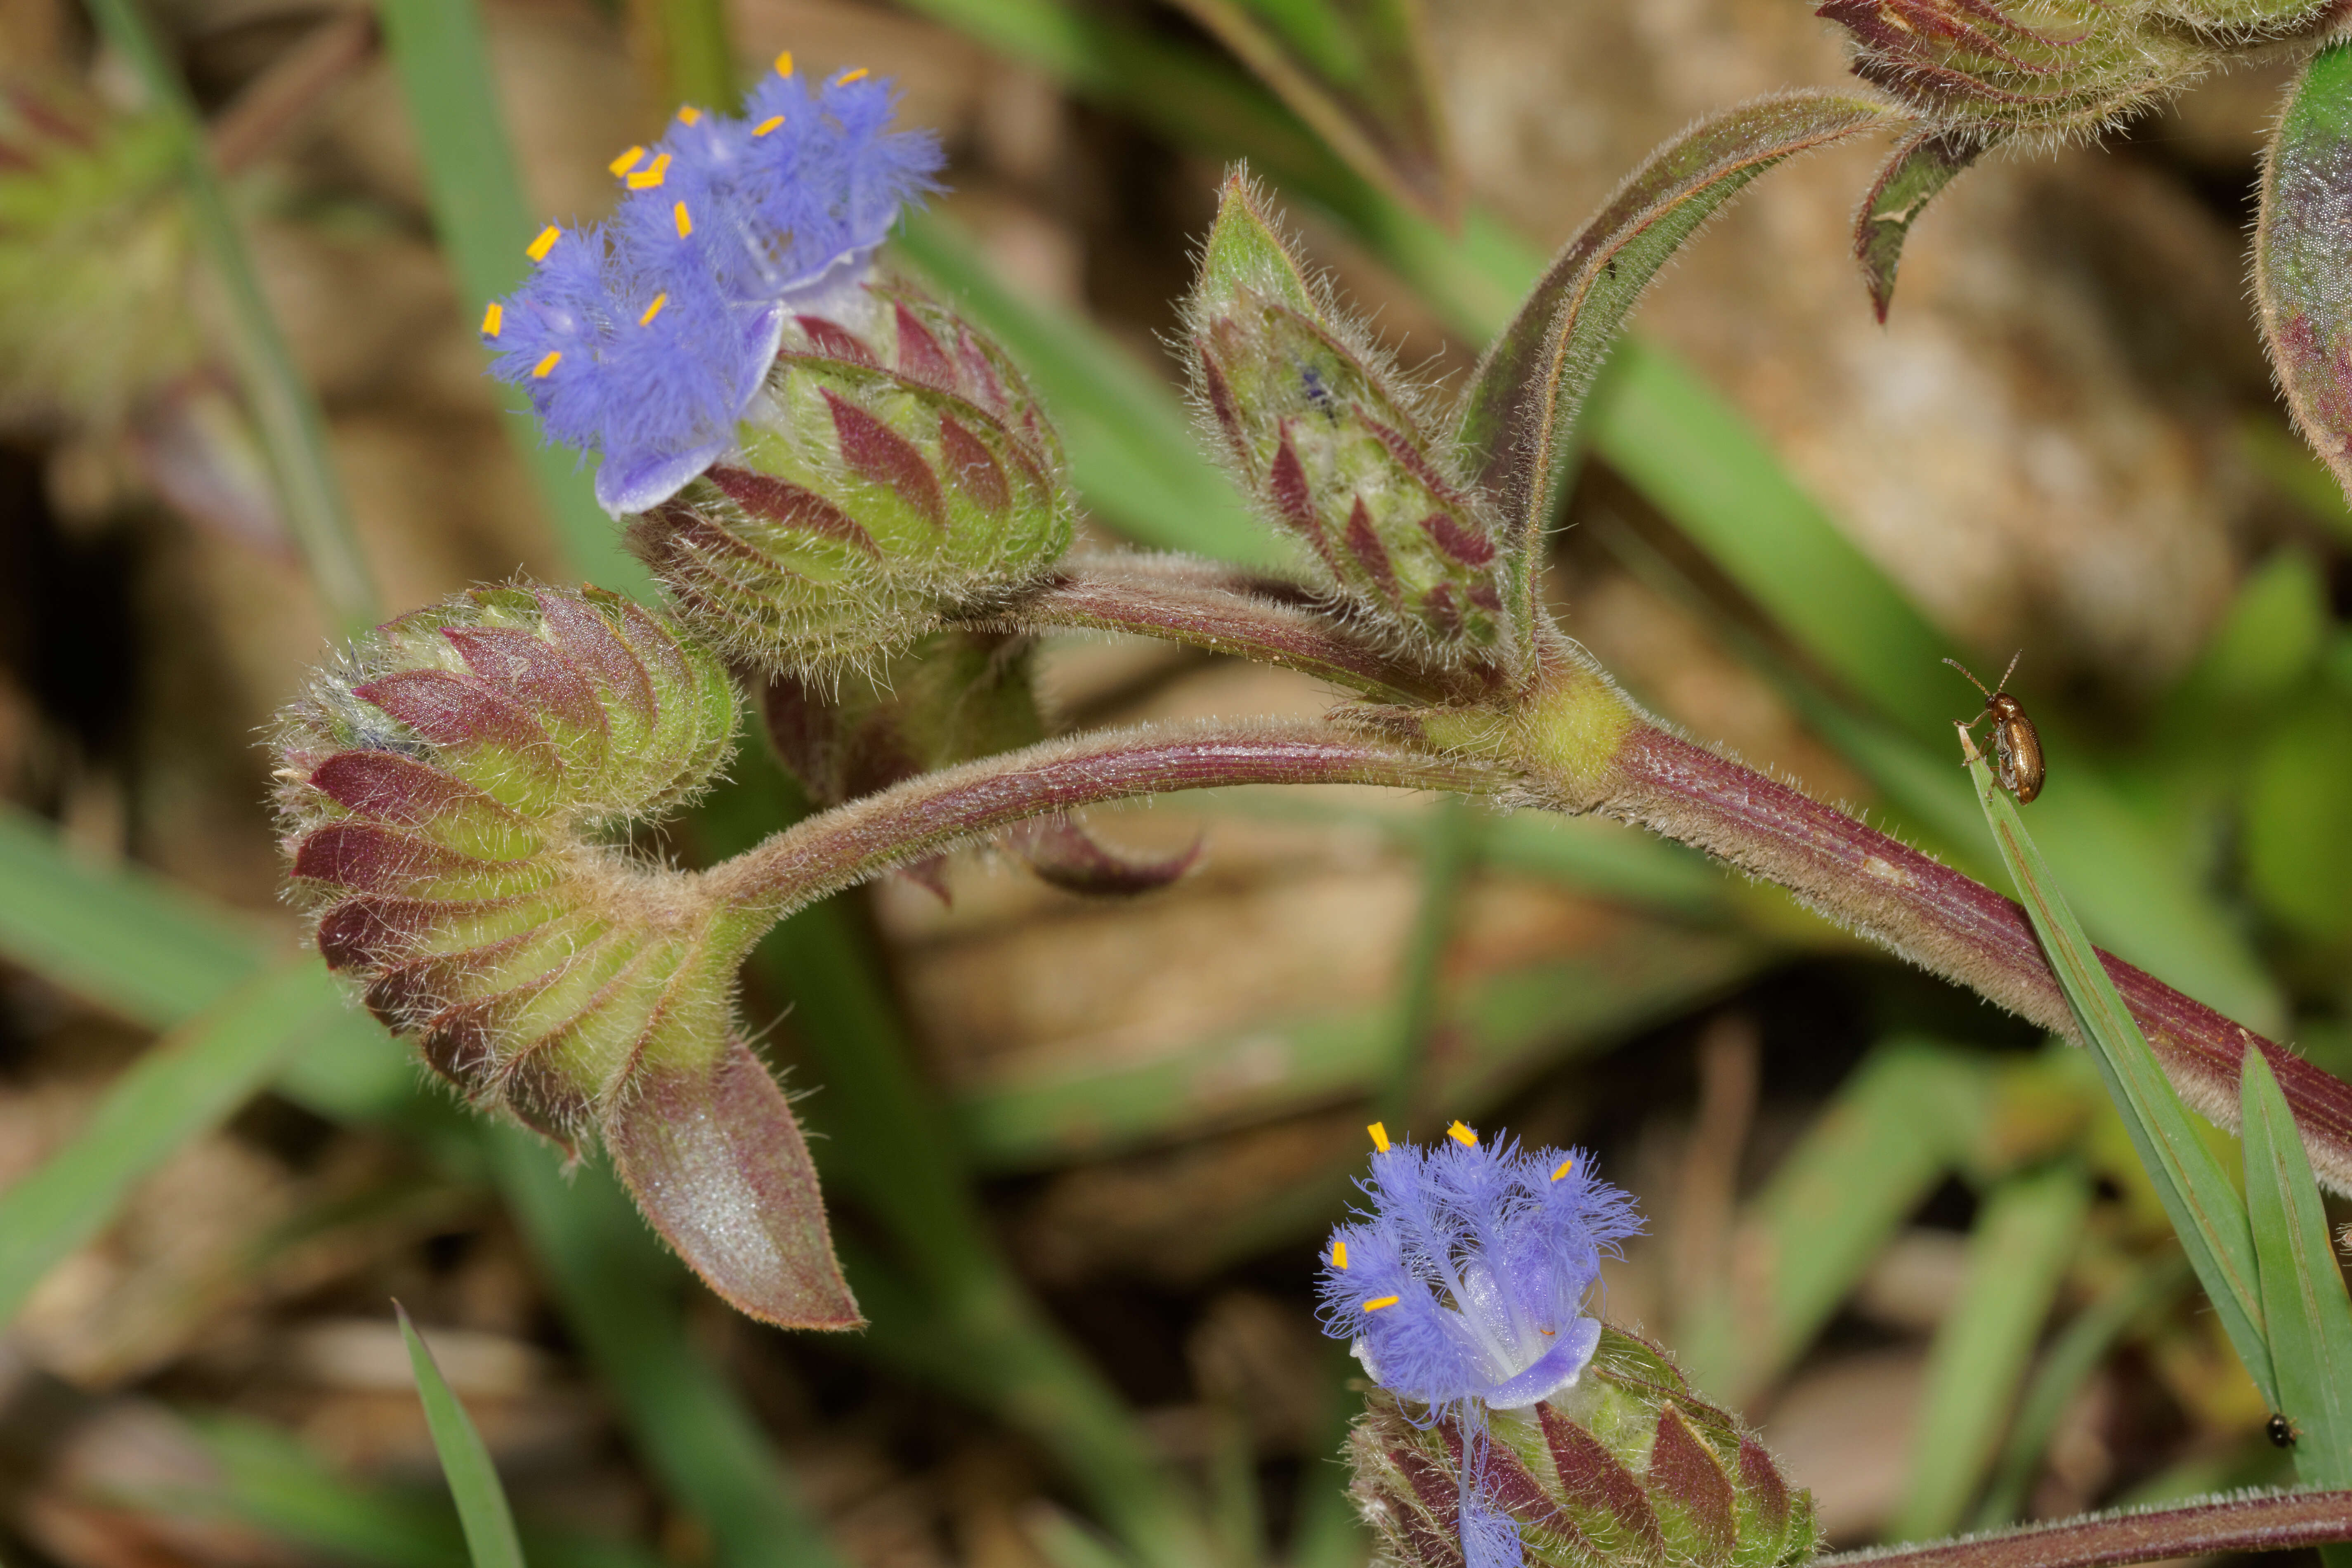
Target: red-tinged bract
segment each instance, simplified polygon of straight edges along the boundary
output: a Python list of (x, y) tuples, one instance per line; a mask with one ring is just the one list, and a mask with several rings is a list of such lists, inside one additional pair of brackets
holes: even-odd
[(618, 837), (633, 821), (656, 818), (705, 787), (728, 752), (738, 721), (737, 695), (720, 662), (652, 614), (610, 593), (516, 587), (479, 590), (379, 627), (318, 680), (278, 732), (280, 803), (296, 896), (316, 913), (315, 942), (331, 967), (359, 984), (368, 1006), (477, 1105), (500, 1108), (571, 1150), (600, 1135), (647, 1216), (712, 1287), (751, 1315), (798, 1327), (852, 1327), (858, 1313), (834, 1262), (813, 1168), (783, 1095), (734, 1028), (735, 970), (767, 921), (713, 902), (695, 878), (635, 857)]

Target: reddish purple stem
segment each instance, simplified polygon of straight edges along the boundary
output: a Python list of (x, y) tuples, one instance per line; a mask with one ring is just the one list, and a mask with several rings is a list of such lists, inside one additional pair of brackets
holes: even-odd
[(2260, 1496), (2075, 1521), (1968, 1540), (1853, 1552), (1817, 1559), (1810, 1568), (2090, 1568), (2238, 1552), (2272, 1552), (2352, 1540), (2352, 1491), (2336, 1490)]
[(1501, 776), (1479, 763), (1433, 757), (1314, 725), (1270, 725), (1106, 732), (1045, 744), (917, 777), (805, 820), (709, 873), (711, 894), (728, 903), (788, 911), (889, 869), (1034, 816), (1147, 795), (1241, 784), (1352, 784), (1490, 794)]
[[(1702, 848), (1795, 892), (1821, 911), (1937, 973), (1958, 982), (2047, 1028), (2073, 1036), (2072, 1012), (2021, 906), (1887, 836), (1764, 775), (1658, 730), (1643, 728), (1620, 751), (1604, 809)], [(2234, 1128), (2238, 1118), (2240, 1066), (2249, 1045), (2263, 1049), (2295, 1111), (2320, 1180), (2339, 1191), (2352, 1191), (2352, 1087), (2103, 951), (2099, 956), (2178, 1089), (2209, 1119)]]

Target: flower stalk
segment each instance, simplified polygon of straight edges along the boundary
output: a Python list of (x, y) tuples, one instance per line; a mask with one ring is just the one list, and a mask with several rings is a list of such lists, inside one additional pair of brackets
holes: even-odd
[(2221, 1553), (2278, 1552), (2352, 1540), (2352, 1490), (2288, 1492), (2234, 1497), (2174, 1508), (2116, 1513), (1921, 1545), (1906, 1545), (1817, 1558), (1814, 1568), (2108, 1568), (2127, 1563), (2206, 1557)]

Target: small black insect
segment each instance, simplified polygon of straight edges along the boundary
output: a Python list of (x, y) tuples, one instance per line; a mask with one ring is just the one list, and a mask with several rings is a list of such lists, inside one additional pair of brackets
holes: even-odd
[[(1969, 679), (1988, 698), (1985, 711), (1965, 727), (1971, 731), (1989, 718), (1994, 721), (1991, 735), (1998, 764), (1999, 784), (2013, 795), (2021, 805), (2031, 803), (2041, 793), (2046, 775), (2045, 757), (2035, 728), (2018, 701), (2003, 689), (1989, 690), (1970, 671), (1951, 658), (1943, 660)], [(2022, 653), (2021, 649), (2000, 679), (2003, 689)]]
[(1318, 366), (1305, 365), (1300, 368), (1302, 388), (1309, 403), (1328, 416), (1336, 416), (1336, 397), (1325, 383)]
[(2282, 1449), (2293, 1447), (2299, 1437), (2299, 1431), (2284, 1415), (2274, 1413), (2269, 1415), (2264, 1427), (2265, 1435), (2272, 1445)]

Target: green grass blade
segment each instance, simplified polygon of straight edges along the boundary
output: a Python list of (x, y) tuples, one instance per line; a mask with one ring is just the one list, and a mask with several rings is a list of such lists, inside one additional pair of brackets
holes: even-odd
[[(477, 324), (488, 301), (509, 291), (529, 269), (525, 247), (541, 225), (526, 206), (490, 68), (480, 16), (472, 0), (383, 0), (378, 10), (420, 150), (436, 231), (456, 275), (468, 328)], [(546, 445), (520, 390), (500, 384), (507, 413), (502, 422), (527, 466), (573, 574), (609, 589), (648, 597), (651, 579), (621, 545), (618, 527), (595, 502), (590, 478), (569, 449)]]
[(2092, 1194), (2086, 1173), (2070, 1163), (2009, 1178), (1989, 1194), (1970, 1242), (1967, 1279), (1930, 1347), (1926, 1392), (1912, 1440), (1906, 1493), (1886, 1531), (1890, 1540), (1928, 1540), (1953, 1531), (1994, 1458), (2003, 1428), (2084, 1227)]
[(397, 1320), (409, 1356), (435, 1449), (460, 1519), (472, 1568), (524, 1568), (524, 1558), (506, 1496), (488, 1450), (468, 1414), (444, 1379), (430, 1351), (404, 1308), (394, 1302)]
[(132, 1186), (190, 1142), (223, 1123), (295, 1049), (341, 1018), (345, 1004), (334, 986), (314, 964), (289, 964), (241, 987), (209, 1011), (160, 1040), (110, 1085), (90, 1118), (66, 1145), (0, 1194), (0, 1324), (8, 1321), (48, 1269), (106, 1226)]
[(2137, 1321), (2170, 1300), (2192, 1278), (2185, 1259), (2178, 1257), (2139, 1265), (2074, 1317), (2050, 1349), (2021, 1402), (2006, 1445), (1971, 1528), (1979, 1531), (1999, 1529), (2019, 1521), (2035, 1474), (2066, 1406)]
[(240, 228), (206, 145), (198, 112), (184, 82), (135, 0), (92, 0), (92, 11), (106, 40), (129, 61), (157, 111), (170, 119), (178, 135), (184, 184), (194, 228), (226, 297), (230, 341), (245, 396), (256, 417), (287, 523), (330, 619), (345, 634), (363, 629), (381, 619), (373, 585), (329, 449), (324, 418), (268, 306)]
[(1073, 478), (1090, 512), (1137, 542), (1255, 565), (1276, 565), (1286, 558), (1287, 547), (1253, 515), (1225, 477), (1199, 453), (1186, 412), (1170, 385), (1084, 318), (1025, 300), (998, 279), (966, 237), (949, 220), (933, 214), (913, 214), (902, 224), (894, 251), (1012, 353), (1040, 394), (1068, 451)]
[(2246, 1169), (2246, 1201), (2258, 1267), (2267, 1338), (2277, 1385), (2275, 1405), (2299, 1431), (2294, 1458), (2305, 1485), (2328, 1488), (2352, 1487), (2352, 1304), (2336, 1258), (2320, 1194), (2288, 1104), (2262, 1053), (2249, 1050), (2242, 1072), (2242, 1131)]
[(259, 924), (133, 867), (101, 868), (84, 863), (47, 822), (15, 805), (0, 805), (0, 948), (11, 960), (131, 1022), (163, 1030), (218, 1001), (264, 965), (268, 949)]
[(2252, 1238), (2245, 1207), (2213, 1153), (2189, 1123), (2188, 1110), (2169, 1084), (2025, 828), (2013, 798), (1996, 786), (1986, 761), (1978, 755), (1969, 768), (2000, 852), (2133, 1142), (2229, 1338), (2264, 1398), (2276, 1407), (2276, 1385), (2264, 1331)]

